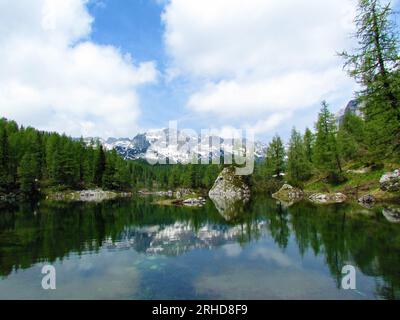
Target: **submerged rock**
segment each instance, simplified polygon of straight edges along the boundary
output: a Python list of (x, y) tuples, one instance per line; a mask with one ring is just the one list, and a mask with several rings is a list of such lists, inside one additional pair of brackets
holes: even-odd
[(216, 180), (212, 188), (209, 192), (210, 198), (214, 198), (218, 197), (223, 198), (235, 200), (246, 199), (250, 199), (250, 189), (244, 181), (242, 176), (235, 175), (235, 168), (225, 168), (220, 174)]
[(286, 184), (282, 186), (282, 187), (279, 191), (272, 195), (274, 198), (288, 203), (293, 203), (296, 201), (303, 199), (304, 195), (304, 193), (302, 190), (295, 188), (288, 184)]
[(199, 197), (197, 198), (190, 198), (183, 201), (183, 205), (188, 206), (203, 206), (206, 202), (206, 201), (203, 197)]
[(369, 208), (373, 207), (376, 202), (376, 201), (375, 197), (369, 194), (367, 194), (358, 199), (358, 203), (363, 206), (367, 208)]
[(231, 221), (241, 215), (244, 211), (245, 204), (248, 202), (248, 199), (236, 199), (220, 197), (211, 197), (211, 199), (221, 216), (227, 221)]
[(347, 199), (346, 195), (345, 195), (341, 193), (333, 193), (325, 194), (321, 193), (317, 193), (310, 196), (309, 199), (310, 200), (315, 203), (320, 204), (324, 204), (341, 203), (345, 202)]
[(400, 169), (398, 169), (393, 172), (389, 173), (388, 173), (382, 176), (380, 180), (380, 184), (381, 190), (385, 191), (392, 192), (400, 191)]
[(382, 213), (387, 220), (392, 223), (400, 223), (400, 207), (388, 206), (382, 210)]

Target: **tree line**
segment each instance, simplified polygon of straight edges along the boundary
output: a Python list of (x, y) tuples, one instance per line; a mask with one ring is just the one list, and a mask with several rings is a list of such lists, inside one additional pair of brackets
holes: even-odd
[(0, 122), (0, 194), (18, 193), (27, 196), (32, 196), (48, 191), (77, 190), (100, 187), (107, 190), (130, 191), (137, 188), (158, 189), (174, 189), (178, 187), (195, 188), (210, 188), (218, 175), (221, 167), (214, 165), (207, 166), (181, 165), (164, 165), (152, 166), (143, 161), (127, 161), (120, 157), (115, 150), (110, 151), (104, 150), (102, 145), (93, 141), (88, 144), (82, 139), (75, 139), (56, 133), (42, 132), (30, 127), (26, 128), (18, 126), (17, 123), (3, 118)]
[(130, 166), (113, 151), (105, 151), (101, 145), (89, 146), (82, 139), (78, 140), (59, 134), (39, 131), (33, 128), (18, 127), (17, 122), (0, 119), (0, 193), (18, 192), (27, 195), (36, 195), (43, 189), (51, 189), (58, 190), (87, 188), (97, 186), (117, 190), (127, 190), (130, 186)]
[(332, 183), (341, 183), (347, 179), (343, 171), (344, 165), (351, 163), (367, 166), (378, 166), (386, 162), (398, 163), (400, 158), (400, 66), (398, 33), (394, 24), (393, 13), (390, 4), (383, 5), (377, 0), (359, 0), (357, 16), (354, 21), (358, 30), (354, 34), (358, 47), (351, 53), (345, 51), (340, 54), (344, 59), (344, 66), (348, 72), (360, 85), (362, 89), (357, 94), (357, 103), (360, 107), (361, 116), (351, 111), (346, 113), (340, 123), (330, 111), (328, 103), (324, 100), (313, 131), (307, 128), (303, 134), (293, 128), (287, 147), (278, 135), (274, 137), (268, 147), (266, 159), (257, 169), (252, 182), (262, 189), (276, 190), (283, 180), (300, 187), (314, 175), (318, 174), (324, 176)]
[(334, 114), (330, 112), (328, 104), (324, 101), (322, 105), (314, 131), (307, 128), (303, 134), (293, 127), (290, 139), (286, 146), (280, 136), (276, 135), (268, 145), (266, 159), (257, 168), (252, 182), (261, 190), (276, 191), (285, 180), (292, 185), (302, 188), (307, 181), (316, 174), (322, 174), (332, 185), (344, 182), (346, 178), (343, 171), (344, 165), (350, 162), (371, 165), (368, 161), (369, 148), (366, 139), (366, 123), (361, 117), (352, 112), (347, 112), (339, 124)]
[[(393, 12), (389, 4), (383, 5), (377, 0), (359, 0), (357, 16), (355, 22), (357, 29), (355, 37), (359, 46), (352, 52), (341, 52), (346, 68), (351, 76), (359, 83), (362, 89), (357, 95), (357, 102), (361, 107), (362, 117), (349, 111), (339, 123), (330, 111), (328, 103), (323, 102), (314, 130), (307, 129), (302, 134), (294, 128), (287, 148), (278, 135), (274, 137), (268, 147), (265, 161), (257, 166), (251, 181), (257, 188), (275, 190), (284, 179), (297, 186), (303, 186), (314, 174), (324, 175), (332, 183), (344, 182), (343, 166), (352, 162), (364, 165), (378, 165), (386, 161), (398, 162), (400, 158), (400, 74), (399, 39), (392, 18)], [(42, 189), (77, 189), (95, 187), (114, 190), (131, 190), (135, 188), (168, 188), (173, 189), (177, 187), (200, 188), (210, 188), (221, 170), (220, 166), (186, 165), (152, 166), (140, 161), (126, 161), (119, 157), (115, 151), (107, 151), (99, 144), (86, 145), (83, 139), (76, 140), (63, 135), (38, 131), (32, 128), (19, 127), (15, 122), (2, 119), (0, 123), (0, 193), (19, 192), (26, 195), (38, 194)]]

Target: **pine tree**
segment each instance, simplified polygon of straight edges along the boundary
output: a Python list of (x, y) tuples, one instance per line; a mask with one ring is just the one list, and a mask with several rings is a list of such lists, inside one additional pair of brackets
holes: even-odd
[(272, 177), (278, 179), (282, 179), (283, 175), (285, 171), (285, 151), (283, 143), (280, 137), (277, 134), (273, 139), (269, 145), (267, 149), (266, 158), (263, 173), (268, 178)]
[(358, 160), (363, 161), (366, 155), (367, 149), (365, 145), (365, 124), (363, 120), (352, 112), (345, 113), (345, 115), (341, 124), (340, 124), (337, 138), (338, 142), (339, 150), (341, 157), (342, 158), (347, 161), (354, 160)]
[(208, 189), (210, 189), (213, 185), (218, 176), (218, 175), (220, 171), (218, 167), (218, 165), (208, 165), (206, 168), (202, 181), (203, 186)]
[(116, 160), (114, 178), (113, 176), (114, 182), (114, 188), (121, 191), (124, 190), (129, 190), (131, 187), (131, 183), (129, 167), (127, 163), (121, 158), (117, 156)]
[(11, 181), (9, 164), (10, 158), (8, 138), (6, 130), (3, 126), (0, 126), (0, 192), (4, 192), (5, 193), (9, 191)]
[(63, 184), (69, 187), (75, 188), (78, 185), (80, 173), (79, 172), (79, 165), (77, 155), (75, 152), (74, 143), (66, 140), (61, 150), (61, 160), (62, 158), (61, 164), (62, 176)]
[(301, 134), (293, 128), (289, 145), (288, 152), (287, 171), (289, 180), (291, 184), (298, 186), (303, 182), (310, 178), (311, 174), (311, 165), (307, 158), (306, 149)]
[(98, 148), (95, 160), (94, 171), (94, 177), (93, 181), (97, 186), (101, 186), (103, 181), (103, 175), (105, 171), (106, 167), (106, 159), (104, 151), (102, 146), (101, 144)]
[(36, 155), (29, 152), (24, 155), (22, 159), (19, 167), (18, 172), (20, 187), (21, 192), (27, 196), (34, 196), (38, 191), (38, 182), (39, 180), (38, 173), (40, 170)]
[(314, 164), (320, 169), (329, 173), (330, 175), (335, 176), (342, 173), (342, 166), (338, 148), (337, 139), (336, 140), (337, 129), (334, 115), (329, 111), (327, 102), (323, 101), (322, 106), (316, 126), (316, 139), (314, 151)]
[(83, 157), (82, 169), (83, 171), (83, 181), (85, 186), (87, 187), (92, 185), (94, 181), (94, 168), (95, 150), (91, 147), (87, 148), (86, 147)]
[(117, 184), (115, 180), (116, 169), (117, 155), (115, 151), (113, 149), (112, 153), (105, 157), (105, 167), (104, 171), (102, 175), (102, 184), (101, 184), (104, 189), (112, 190), (117, 188)]
[(196, 188), (196, 179), (194, 167), (192, 164), (187, 165), (183, 166), (184, 170), (184, 172), (182, 178), (182, 182), (184, 187), (191, 188)]
[(44, 171), (44, 176), (52, 182), (54, 182), (58, 179), (56, 177), (58, 173), (57, 171), (58, 167), (59, 166), (54, 163), (55, 159), (58, 159), (58, 155), (54, 154), (59, 151), (58, 150), (59, 137), (55, 134), (50, 134), (47, 138), (45, 144), (45, 163), (46, 167)]
[(400, 106), (399, 102), (400, 96), (399, 75), (400, 63), (398, 43), (398, 34), (391, 18), (393, 13), (390, 3), (383, 5), (377, 0), (359, 0), (358, 9), (358, 14), (355, 20), (357, 30), (355, 37), (358, 41), (359, 47), (351, 54), (345, 52), (341, 54), (345, 59), (345, 67), (349, 69), (349, 74), (361, 84), (364, 89), (359, 93), (360, 99), (364, 105), (363, 109), (367, 125), (367, 131), (369, 135), (369, 142), (373, 151), (373, 157), (380, 159), (400, 154)]
[(313, 150), (315, 141), (315, 137), (314, 135), (309, 128), (306, 128), (304, 136), (304, 144), (306, 156), (309, 162), (312, 163), (313, 159)]
[(168, 188), (173, 189), (174, 189), (178, 186), (179, 182), (179, 177), (178, 166), (173, 166), (168, 176)]

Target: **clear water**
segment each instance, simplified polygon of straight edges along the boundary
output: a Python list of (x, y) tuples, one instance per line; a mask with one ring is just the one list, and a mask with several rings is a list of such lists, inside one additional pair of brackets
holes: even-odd
[[(379, 208), (372, 211), (353, 205), (315, 206), (308, 203), (300, 203), (288, 208), (269, 198), (257, 198), (231, 216), (222, 215), (210, 201), (202, 208), (165, 207), (154, 205), (150, 197), (94, 204), (45, 203), (0, 209), (0, 299), (400, 299), (400, 225), (387, 221)], [(348, 264), (355, 266), (357, 290), (341, 290), (342, 267)], [(42, 266), (52, 264), (56, 269), (57, 290), (42, 290)]]

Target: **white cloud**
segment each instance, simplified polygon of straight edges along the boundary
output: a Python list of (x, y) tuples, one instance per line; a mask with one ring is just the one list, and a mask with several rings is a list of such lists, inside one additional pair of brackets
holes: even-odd
[(0, 0), (0, 84), (0, 105), (1, 115), (27, 125), (33, 125), (42, 129), (66, 132), (71, 135), (119, 136), (132, 135), (137, 129), (137, 121), (140, 113), (139, 100), (136, 90), (139, 85), (155, 81), (158, 76), (154, 62), (134, 63), (130, 55), (124, 55), (115, 47), (98, 45), (89, 40), (93, 19), (87, 11), (85, 0), (21, 0), (12, 2), (5, 0)]
[(338, 101), (350, 99), (355, 85), (342, 70), (342, 61), (335, 53), (350, 46), (352, 40), (349, 35), (353, 30), (353, 20), (355, 12), (355, 0), (250, 0), (246, 1), (236, 0), (171, 0), (162, 17), (166, 27), (165, 38), (166, 47), (171, 58), (171, 68), (175, 75), (180, 74), (189, 77), (198, 84), (197, 89), (188, 99), (187, 107), (199, 113), (214, 115), (223, 120), (242, 119), (243, 123), (251, 121), (259, 133), (270, 130), (295, 113), (315, 106), (323, 99), (333, 97)]

